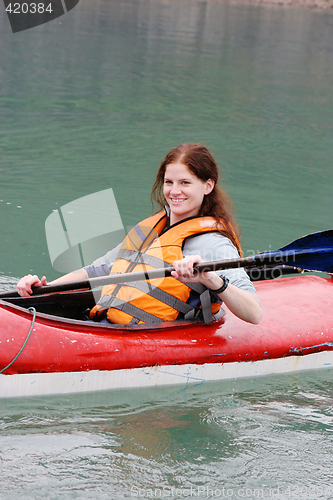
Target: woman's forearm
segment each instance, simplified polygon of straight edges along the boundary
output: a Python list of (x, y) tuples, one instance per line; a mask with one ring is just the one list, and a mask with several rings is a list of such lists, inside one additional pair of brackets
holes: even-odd
[(89, 278), (87, 271), (83, 268), (79, 269), (71, 272), (56, 279), (51, 282), (47, 283), (50, 284), (66, 283), (68, 282), (75, 281), (84, 280)]
[[(258, 324), (262, 317), (263, 311), (257, 299), (254, 295), (231, 284), (228, 284), (227, 288), (221, 293), (217, 294), (225, 304), (231, 312), (241, 319), (254, 324)], [(216, 290), (223, 285), (223, 279), (216, 273), (206, 273), (206, 278), (199, 281), (212, 290)]]

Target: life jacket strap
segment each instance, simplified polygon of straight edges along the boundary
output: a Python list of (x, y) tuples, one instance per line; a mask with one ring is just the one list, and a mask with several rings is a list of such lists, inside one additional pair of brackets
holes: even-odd
[(148, 265), (156, 269), (170, 267), (170, 264), (154, 256), (136, 251), (124, 249), (120, 249), (117, 255), (117, 259), (120, 258), (136, 264), (143, 264)]
[(152, 297), (175, 309), (184, 314), (186, 314), (194, 308), (191, 305), (186, 303), (172, 295), (164, 291), (145, 281), (139, 281), (137, 282), (129, 283), (125, 286), (130, 286), (135, 288)]
[[(143, 293), (152, 297), (166, 304), (184, 315), (185, 319), (195, 318), (202, 310), (203, 319), (206, 324), (213, 320), (209, 290), (201, 284), (188, 284), (191, 285), (197, 285), (193, 288), (200, 288), (200, 292), (201, 310), (184, 302), (170, 294), (145, 281), (137, 281), (125, 285), (139, 290)], [(102, 309), (108, 310), (111, 307), (122, 311), (132, 316), (133, 316), (133, 323), (141, 320), (146, 323), (155, 323), (163, 321), (159, 317), (152, 315), (128, 302), (122, 300), (117, 297), (105, 294), (101, 299), (99, 303)], [(202, 288), (205, 289), (202, 293)]]
[(203, 319), (205, 323), (209, 323), (213, 321), (213, 316), (211, 306), (210, 292), (207, 288), (200, 296), (200, 298), (202, 309)]
[[(138, 308), (130, 303), (121, 300), (113, 296), (109, 296), (105, 295), (100, 302), (101, 308), (106, 310), (110, 307), (124, 312), (136, 319), (132, 323), (136, 323), (140, 320), (148, 324), (159, 323), (163, 321), (162, 319), (147, 312)], [(105, 298), (109, 299), (108, 302)]]
[[(188, 313), (194, 308), (190, 304), (186, 303), (174, 296), (156, 287), (150, 283), (146, 281), (138, 281), (136, 282), (127, 283), (125, 286), (137, 289), (143, 293), (152, 297), (184, 314)], [(115, 303), (113, 299), (116, 299), (113, 295), (109, 295), (105, 294), (98, 303), (104, 308), (107, 309), (112, 306), (113, 308)], [(123, 301), (118, 298), (116, 300), (122, 303)]]
[(192, 290), (200, 294), (204, 293), (207, 289), (207, 287), (200, 283), (186, 283), (187, 286)]

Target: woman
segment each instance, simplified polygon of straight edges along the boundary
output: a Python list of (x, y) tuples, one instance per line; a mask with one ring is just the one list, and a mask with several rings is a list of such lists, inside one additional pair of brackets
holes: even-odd
[[(262, 316), (262, 310), (254, 288), (244, 270), (238, 269), (215, 272), (194, 273), (194, 265), (201, 262), (238, 258), (241, 252), (235, 224), (230, 213), (231, 203), (228, 196), (218, 188), (218, 168), (215, 161), (207, 149), (199, 144), (182, 144), (169, 153), (160, 166), (152, 192), (152, 199), (165, 209), (137, 225), (129, 234), (122, 244), (91, 265), (68, 274), (52, 282), (57, 283), (89, 278), (113, 272), (128, 272), (157, 267), (159, 262), (165, 265), (173, 264), (172, 278), (104, 287), (100, 301), (90, 312), (90, 318), (96, 321), (105, 320), (116, 323), (145, 323), (197, 316), (203, 311), (205, 321), (210, 321), (213, 314), (219, 312), (222, 300), (230, 311), (242, 320), (258, 324)], [(17, 288), (20, 295), (29, 296), (32, 292), (32, 286), (42, 286), (47, 284), (46, 278), (28, 275), (19, 280)]]

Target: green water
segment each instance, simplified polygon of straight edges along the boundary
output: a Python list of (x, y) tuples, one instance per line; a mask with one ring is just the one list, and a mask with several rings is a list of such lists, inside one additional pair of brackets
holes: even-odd
[[(3, 7), (0, 12), (0, 288), (10, 288), (18, 277), (28, 272), (45, 273), (50, 280), (58, 275), (51, 267), (45, 236), (44, 221), (53, 210), (78, 198), (112, 186), (125, 228), (151, 213), (150, 192), (156, 169), (167, 150), (182, 142), (202, 142), (210, 148), (223, 170), (223, 185), (232, 197), (241, 229), (244, 253), (276, 249), (307, 233), (332, 228), (333, 140), (333, 12), (211, 1), (181, 0), (81, 0), (78, 6), (66, 15), (46, 25), (13, 35)], [(240, 488), (249, 488), (247, 497), (255, 498), (257, 488), (264, 488), (264, 498), (273, 498), (275, 487), (280, 498), (333, 498), (333, 494), (309, 487), (333, 486), (331, 468), (332, 404), (331, 373), (279, 378), (245, 383), (211, 384), (197, 390), (143, 391), (125, 394), (0, 402), (0, 464), (0, 499), (130, 498), (141, 488), (198, 487), (231, 488), (235, 499)], [(307, 490), (296, 490), (305, 484)]]
[(167, 151), (178, 143), (200, 141), (210, 147), (222, 168), (224, 183), (234, 202), (238, 221), (242, 229), (244, 251), (276, 249), (302, 235), (331, 227), (332, 203), (333, 114), (332, 13), (316, 11), (253, 6), (221, 2), (173, 1), (166, 2), (96, 1), (81, 0), (80, 4), (68, 14), (48, 24), (12, 35), (4, 10), (1, 15), (0, 104), (1, 246), (1, 272), (8, 276), (20, 276), (28, 271), (45, 272), (49, 278), (57, 276), (50, 266), (43, 225), (48, 215), (64, 203), (112, 186), (125, 227), (151, 213), (150, 190), (157, 167)]
[(257, 380), (206, 384), (196, 387), (140, 390), (64, 397), (22, 399), (18, 401), (2, 401), (0, 413), (0, 442), (1, 474), (0, 493), (2, 499), (96, 499), (151, 498), (275, 498), (286, 500), (292, 498), (333, 499), (332, 470), (332, 446), (333, 412), (332, 374), (328, 372), (317, 372), (315, 377), (311, 374), (261, 378)]

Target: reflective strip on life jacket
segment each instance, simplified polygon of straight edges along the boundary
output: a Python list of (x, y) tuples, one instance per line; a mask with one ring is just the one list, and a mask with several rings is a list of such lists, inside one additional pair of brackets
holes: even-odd
[(117, 255), (117, 258), (121, 258), (126, 260), (129, 262), (144, 264), (156, 269), (170, 267), (170, 263), (166, 262), (160, 258), (142, 253), (138, 257), (138, 253), (131, 250), (120, 249)]

